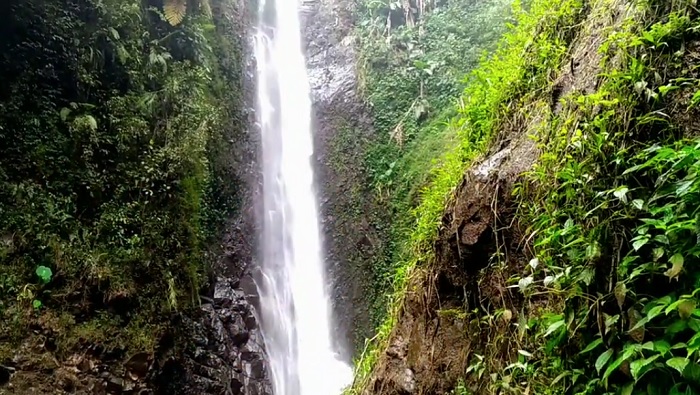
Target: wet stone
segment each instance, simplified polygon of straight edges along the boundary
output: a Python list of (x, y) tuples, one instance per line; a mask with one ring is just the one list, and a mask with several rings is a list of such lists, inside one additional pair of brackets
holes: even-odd
[(249, 330), (254, 330), (258, 328), (257, 321), (257, 319), (251, 314), (250, 314), (246, 316), (245, 321), (245, 327)]
[(14, 371), (15, 370), (4, 366), (0, 366), (0, 386), (3, 386), (7, 384), (10, 380)]
[(124, 390), (125, 383), (123, 379), (116, 377), (112, 376), (107, 379), (106, 384), (106, 389), (108, 393), (113, 394), (122, 394)]
[(150, 354), (146, 353), (138, 353), (134, 355), (126, 362), (125, 366), (128, 371), (135, 376), (141, 378), (145, 377), (148, 372), (150, 365)]

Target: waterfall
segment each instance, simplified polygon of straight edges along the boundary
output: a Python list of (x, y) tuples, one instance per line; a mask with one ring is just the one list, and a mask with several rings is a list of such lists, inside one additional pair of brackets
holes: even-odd
[(313, 150), (310, 90), (304, 56), (302, 52), (298, 0), (259, 0), (259, 23), (255, 38), (255, 49), (258, 77), (258, 120), (261, 126), (264, 188), (264, 227), (262, 237), (262, 256), (261, 275), (256, 280), (260, 296), (260, 309), (263, 333), (275, 395), (338, 395), (352, 380), (351, 366), (341, 360), (332, 340), (332, 317), (320, 241), (318, 212), (314, 186), (312, 159)]

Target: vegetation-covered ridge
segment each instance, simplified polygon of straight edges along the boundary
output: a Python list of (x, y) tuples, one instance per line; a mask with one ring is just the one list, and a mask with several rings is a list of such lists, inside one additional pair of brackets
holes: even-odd
[[(447, 262), (435, 253), (435, 243), (446, 231), (445, 206), (455, 210), (455, 193), (477, 182), (464, 175), (477, 156), (495, 153), (519, 135), (532, 134), (538, 158), (504, 198), (494, 188), (492, 207), (506, 203), (512, 210), (495, 209), (487, 261), (475, 271), (462, 267), (477, 284), (455, 309), (436, 311), (451, 318), (440, 325), (463, 328), (465, 365), (458, 383), (448, 367), (430, 366), (445, 381), (452, 380), (455, 393), (620, 394), (647, 393), (698, 393), (698, 346), (697, 273), (692, 264), (697, 258), (697, 150), (698, 58), (697, 9), (692, 1), (533, 0), (525, 12), (515, 3), (516, 22), (495, 52), (472, 74), (450, 126), (457, 131), (457, 144), (439, 163), (415, 213), (416, 222), (409, 237), (410, 253), (394, 273), (394, 295), (388, 317), (358, 362), (352, 393), (384, 393), (388, 362), (396, 352), (388, 347), (409, 334), (401, 325), (416, 298), (431, 298), (431, 286), (446, 300), (450, 291), (434, 281), (448, 271), (471, 262)], [(412, 360), (409, 346), (407, 367), (416, 370)], [(498, 297), (488, 297), (489, 289), (497, 290)]]
[[(387, 346), (387, 341), (399, 317), (407, 287), (418, 263), (431, 261), (431, 243), (435, 239), (445, 205), (472, 160), (487, 147), (493, 135), (498, 121), (502, 118), (506, 103), (537, 80), (527, 80), (523, 75), (533, 55), (540, 56), (537, 50), (528, 51), (531, 57), (522, 56), (525, 51), (517, 52), (514, 48), (524, 49), (538, 25), (540, 18), (549, 23), (536, 44), (544, 46), (550, 37), (557, 35), (560, 28), (574, 21), (578, 10), (572, 8), (564, 13), (558, 6), (558, 0), (549, 4), (535, 4), (531, 12), (525, 12), (517, 2), (513, 6), (517, 24), (502, 40), (496, 54), (484, 60), (467, 81), (467, 85), (456, 106), (450, 110), (458, 114), (446, 119), (450, 122), (442, 128), (455, 135), (456, 145), (446, 151), (433, 168), (429, 162), (421, 164), (429, 168), (426, 174), (430, 179), (430, 184), (422, 190), (421, 202), (411, 214), (412, 219), (407, 225), (409, 232), (401, 258), (397, 260), (392, 278), (394, 292), (389, 301), (390, 308), (375, 337), (369, 344), (356, 364), (356, 377), (352, 392), (360, 391), (367, 382), (377, 359)], [(541, 67), (537, 76), (540, 80), (544, 78)], [(549, 64), (557, 64), (557, 58), (548, 60)], [(559, 58), (565, 53), (561, 49), (557, 52)]]
[[(510, 0), (491, 0), (480, 2), (468, 0), (451, 0), (444, 2), (425, 2), (363, 1), (357, 10), (355, 35), (358, 41), (358, 69), (360, 90), (373, 116), (374, 138), (361, 142), (361, 165), (364, 185), (371, 186), (362, 192), (369, 194), (375, 202), (376, 212), (367, 213), (361, 195), (354, 199), (355, 209), (340, 214), (343, 220), (351, 222), (371, 221), (378, 230), (379, 237), (371, 242), (375, 248), (370, 258), (359, 253), (350, 263), (370, 270), (370, 281), (363, 285), (366, 297), (372, 300), (371, 318), (374, 326), (380, 325), (386, 314), (393, 274), (411, 254), (406, 241), (413, 227), (414, 217), (410, 212), (418, 205), (420, 191), (427, 185), (433, 165), (456, 139), (456, 127), (445, 127), (457, 110), (453, 103), (464, 87), (463, 75), (478, 63), (483, 51), (492, 49), (505, 29), (504, 21), (510, 17)], [(336, 139), (336, 148), (331, 152), (341, 164), (346, 152), (356, 146), (357, 133), (351, 128), (341, 128)]]
[[(153, 352), (170, 314), (199, 302), (196, 295), (205, 281), (208, 265), (207, 246), (218, 233), (223, 214), (236, 205), (228, 142), (241, 132), (241, 44), (231, 32), (230, 22), (221, 23), (219, 12), (228, 0), (192, 1), (91, 0), (87, 1), (12, 1), (0, 18), (0, 73), (4, 78), (0, 93), (0, 271), (0, 364), (13, 359), (22, 344), (22, 361), (47, 366), (89, 346), (110, 352), (113, 357), (140, 351)], [(32, 361), (31, 353), (36, 353), (42, 361)], [(173, 17), (173, 2), (179, 14)]]

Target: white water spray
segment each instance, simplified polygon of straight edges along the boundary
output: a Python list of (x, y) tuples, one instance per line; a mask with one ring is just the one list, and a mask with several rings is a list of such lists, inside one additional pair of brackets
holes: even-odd
[(263, 331), (275, 395), (337, 395), (352, 381), (352, 370), (348, 364), (340, 360), (332, 342), (330, 300), (326, 288), (325, 269), (322, 258), (316, 198), (313, 185), (311, 113), (310, 89), (302, 50), (298, 0), (260, 0), (260, 20), (256, 36), (255, 49), (258, 73), (258, 110), (263, 142), (264, 206), (263, 255), (262, 274), (258, 281)]

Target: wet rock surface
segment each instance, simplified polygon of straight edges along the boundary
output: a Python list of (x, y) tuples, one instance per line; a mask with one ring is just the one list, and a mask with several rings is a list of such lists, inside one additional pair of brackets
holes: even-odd
[(212, 296), (203, 298), (203, 303), (199, 308), (173, 315), (170, 325), (171, 331), (163, 335), (156, 353), (136, 353), (126, 358), (121, 350), (104, 350), (98, 345), (88, 345), (84, 353), (71, 355), (61, 360), (47, 350), (41, 359), (26, 357), (36, 355), (38, 348), (46, 346), (27, 341), (17, 352), (16, 357), (0, 366), (0, 394), (87, 394), (105, 395), (109, 394), (150, 395), (272, 395), (262, 338), (255, 309), (248, 301), (244, 292), (234, 287), (236, 281), (218, 277)]
[(364, 339), (371, 336), (373, 328), (370, 319), (370, 299), (366, 288), (371, 275), (370, 259), (382, 245), (382, 238), (376, 224), (385, 222), (373, 218), (379, 210), (374, 200), (374, 193), (368, 188), (367, 175), (363, 166), (364, 156), (369, 144), (375, 137), (371, 117), (358, 90), (353, 16), (355, 3), (347, 0), (305, 0), (302, 5), (303, 42), (312, 94), (316, 171), (325, 257), (332, 289), (333, 310), (337, 313), (338, 341), (345, 350), (361, 349)]
[(258, 327), (256, 310), (248, 301), (242, 290), (234, 288), (231, 280), (219, 278), (212, 298), (202, 306), (196, 317), (186, 316), (181, 317), (181, 327), (185, 328), (184, 333), (194, 334), (182, 353), (166, 362), (155, 380), (161, 394), (217, 394), (272, 395), (266, 364), (262, 336)]

